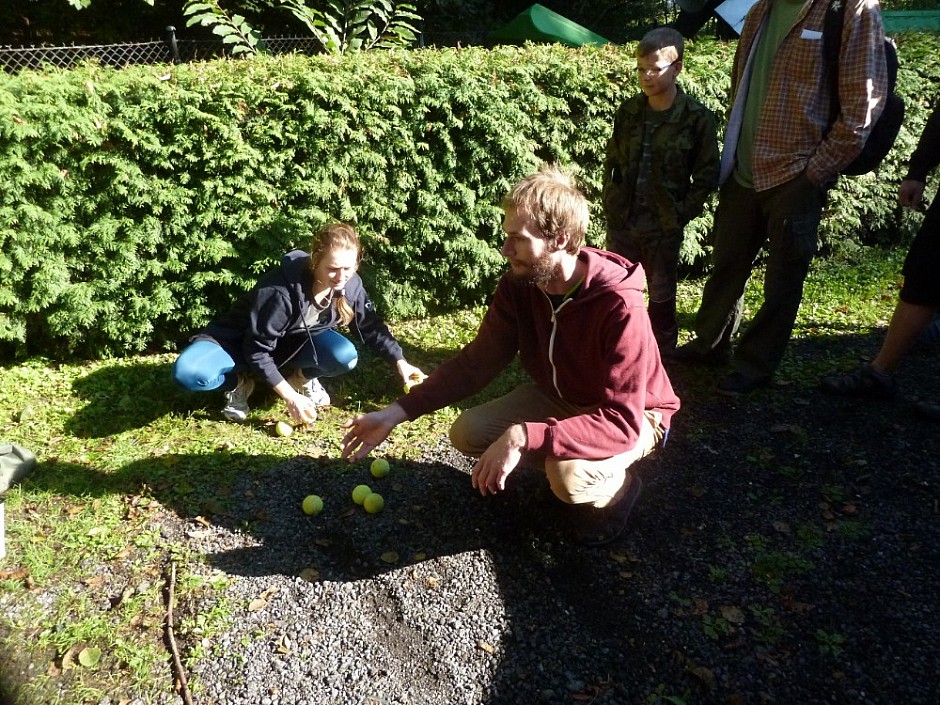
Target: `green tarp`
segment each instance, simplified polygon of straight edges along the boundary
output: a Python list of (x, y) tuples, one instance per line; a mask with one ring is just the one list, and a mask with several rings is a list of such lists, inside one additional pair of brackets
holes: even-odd
[(539, 42), (558, 42), (574, 47), (579, 47), (587, 44), (602, 45), (612, 42), (580, 25), (538, 4), (534, 4), (507, 24), (490, 33), (490, 39), (500, 43), (520, 44), (526, 41)]
[(886, 33), (910, 31), (940, 30), (940, 11), (882, 11)]

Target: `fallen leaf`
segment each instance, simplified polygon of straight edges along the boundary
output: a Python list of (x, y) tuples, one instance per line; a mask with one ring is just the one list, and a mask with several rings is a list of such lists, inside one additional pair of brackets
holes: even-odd
[(482, 650), (492, 655), (496, 650), (494, 646), (485, 641), (479, 640), (477, 643), (477, 647)]
[(300, 577), (304, 580), (311, 582), (315, 582), (319, 580), (320, 576), (319, 571), (312, 567), (308, 567), (303, 569), (300, 573)]
[(248, 606), (248, 611), (252, 612), (256, 612), (261, 610), (265, 608), (268, 604), (266, 600), (260, 598), (256, 598), (251, 600)]
[(724, 605), (719, 608), (722, 617), (727, 621), (733, 624), (743, 624), (745, 620), (745, 616), (742, 610), (738, 607), (734, 606)]
[(83, 667), (90, 668), (96, 665), (100, 661), (101, 655), (101, 650), (96, 647), (86, 647), (79, 652), (78, 657), (78, 661)]
[(609, 555), (614, 562), (622, 564), (626, 562), (639, 563), (641, 560), (635, 553), (627, 551), (628, 552), (618, 551), (611, 551)]
[(712, 670), (703, 666), (697, 666), (688, 669), (688, 672), (698, 679), (706, 688), (711, 689), (715, 688), (715, 678)]
[(707, 613), (709, 609), (709, 605), (708, 601), (702, 598), (694, 597), (693, 596), (692, 601), (693, 610), (692, 608), (692, 614), (697, 615), (701, 615)]
[(61, 668), (63, 672), (71, 670), (73, 667), (73, 660), (80, 647), (77, 643), (70, 647), (63, 655), (61, 659)]
[(29, 569), (24, 567), (5, 571), (0, 571), (0, 580), (22, 580), (28, 578), (29, 574)]
[(382, 553), (380, 557), (382, 561), (389, 564), (393, 564), (399, 561), (399, 554), (394, 551), (387, 551)]

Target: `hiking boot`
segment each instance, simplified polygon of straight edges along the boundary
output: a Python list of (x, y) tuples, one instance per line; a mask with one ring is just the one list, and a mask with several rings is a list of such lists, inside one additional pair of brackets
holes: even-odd
[(860, 367), (851, 373), (826, 377), (820, 381), (820, 387), (824, 392), (844, 396), (860, 396), (873, 398), (886, 399), (893, 397), (897, 389), (897, 385), (892, 374), (881, 372), (866, 364)]
[(733, 397), (742, 396), (768, 384), (769, 380), (768, 378), (749, 376), (739, 371), (735, 371), (725, 377), (716, 384), (716, 392), (724, 396)]
[(573, 527), (575, 538), (581, 544), (594, 547), (609, 544), (623, 534), (626, 528), (629, 518), (642, 491), (642, 480), (628, 470), (627, 475), (632, 478), (629, 486), (623, 497), (615, 503), (602, 508), (582, 505), (575, 505), (580, 514), (577, 518), (578, 523)]
[(666, 359), (675, 360), (680, 362), (698, 364), (717, 367), (728, 364), (732, 358), (730, 346), (722, 345), (709, 350), (703, 350), (697, 340), (693, 340), (678, 347), (667, 355)]
[(253, 391), (255, 386), (255, 381), (250, 376), (244, 375), (239, 375), (238, 383), (235, 389), (224, 393), (225, 405), (222, 410), (222, 413), (227, 419), (238, 422), (244, 422), (250, 410), (248, 404), (248, 399)]

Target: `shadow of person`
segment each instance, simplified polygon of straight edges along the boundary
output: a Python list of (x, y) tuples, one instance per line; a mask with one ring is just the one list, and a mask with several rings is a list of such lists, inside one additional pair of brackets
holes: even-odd
[[(510, 475), (505, 493), (483, 498), (471, 487), (468, 460), (452, 451), (442, 462), (416, 462), (392, 459), (391, 475), (375, 480), (365, 464), (350, 466), (328, 459), (297, 458), (235, 483), (232, 505), (220, 525), (196, 534), (193, 547), (205, 555), (209, 562), (257, 595), (277, 594), (277, 627), (265, 639), (304, 639), (296, 631), (324, 633), (342, 658), (313, 645), (310, 657), (321, 665), (308, 673), (311, 698), (332, 701), (324, 682), (332, 682), (353, 700), (381, 691), (384, 677), (407, 672), (415, 692), (394, 694), (401, 699), (423, 692), (424, 702), (449, 702), (448, 681), (453, 670), (471, 670), (477, 675), (477, 702), (566, 702), (622, 687), (624, 669), (647, 672), (644, 658), (629, 647), (631, 623), (638, 608), (623, 589), (624, 567), (631, 561), (624, 546), (587, 550), (568, 539), (565, 508), (552, 494), (542, 473), (522, 468)], [(372, 515), (353, 502), (351, 492), (360, 483), (383, 495), (385, 509)], [(253, 615), (250, 610), (238, 616), (240, 632), (271, 624), (271, 614)], [(325, 503), (322, 514), (306, 517), (300, 506), (307, 494), (319, 494)], [(374, 654), (383, 672), (377, 672), (361, 654)], [(343, 659), (359, 664), (357, 675), (342, 666)], [(273, 658), (262, 649), (253, 659)]]
[[(152, 457), (106, 473), (84, 464), (42, 462), (28, 482), (46, 491), (92, 498), (113, 495), (152, 498), (143, 513), (132, 513), (142, 530), (158, 528), (167, 546), (183, 545), (236, 585), (231, 602), (237, 634), (229, 647), (274, 675), (286, 659), (314, 702), (340, 702), (336, 694), (360, 699), (380, 693), (385, 683), (407, 684), (408, 692), (395, 692), (402, 702), (452, 702), (454, 683), (472, 683), (476, 702), (569, 702), (572, 693), (583, 694), (608, 685), (628, 667), (646, 673), (648, 666), (632, 665), (626, 638), (636, 606), (625, 606), (617, 572), (627, 559), (624, 547), (588, 552), (567, 540), (557, 502), (540, 472), (521, 469), (513, 473), (504, 494), (483, 498), (470, 486), (468, 459), (442, 447), (437, 461), (419, 462), (391, 459), (392, 471), (386, 478), (372, 479), (367, 465), (325, 458), (300, 457), (290, 460), (223, 452)], [(261, 702), (261, 693), (237, 691), (251, 682), (211, 677), (204, 662), (192, 670), (210, 688), (224, 688), (238, 702)], [(385, 497), (385, 511), (370, 515), (351, 501), (351, 488), (365, 482)], [(301, 511), (302, 498), (314, 492), (324, 497), (325, 511), (312, 518)], [(181, 621), (218, 606), (187, 601), (178, 607)], [(289, 637), (292, 643), (319, 638), (320, 645), (272, 651), (270, 644)], [(266, 596), (273, 609), (255, 609), (245, 597)], [(200, 573), (200, 560), (189, 563), (186, 570)]]
[(194, 404), (205, 403), (202, 398), (198, 401), (171, 382), (171, 365), (163, 360), (135, 358), (132, 364), (119, 363), (101, 366), (73, 383), (74, 393), (87, 403), (75, 412), (65, 425), (65, 431), (80, 438), (102, 438), (136, 428), (140, 428), (171, 412), (185, 413), (193, 408)]

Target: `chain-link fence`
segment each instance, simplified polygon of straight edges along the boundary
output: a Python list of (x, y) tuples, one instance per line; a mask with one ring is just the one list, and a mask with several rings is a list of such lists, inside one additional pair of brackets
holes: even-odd
[[(87, 60), (98, 60), (101, 64), (120, 68), (132, 64), (176, 63), (211, 59), (225, 55), (228, 49), (221, 40), (178, 40), (173, 27), (168, 27), (163, 40), (137, 43), (102, 45), (12, 48), (0, 46), (0, 65), (5, 71), (13, 73), (26, 69), (39, 69), (45, 66), (60, 68), (68, 68)], [(320, 44), (312, 37), (273, 37), (263, 39), (268, 52), (273, 54), (294, 53), (313, 54), (320, 51)]]

